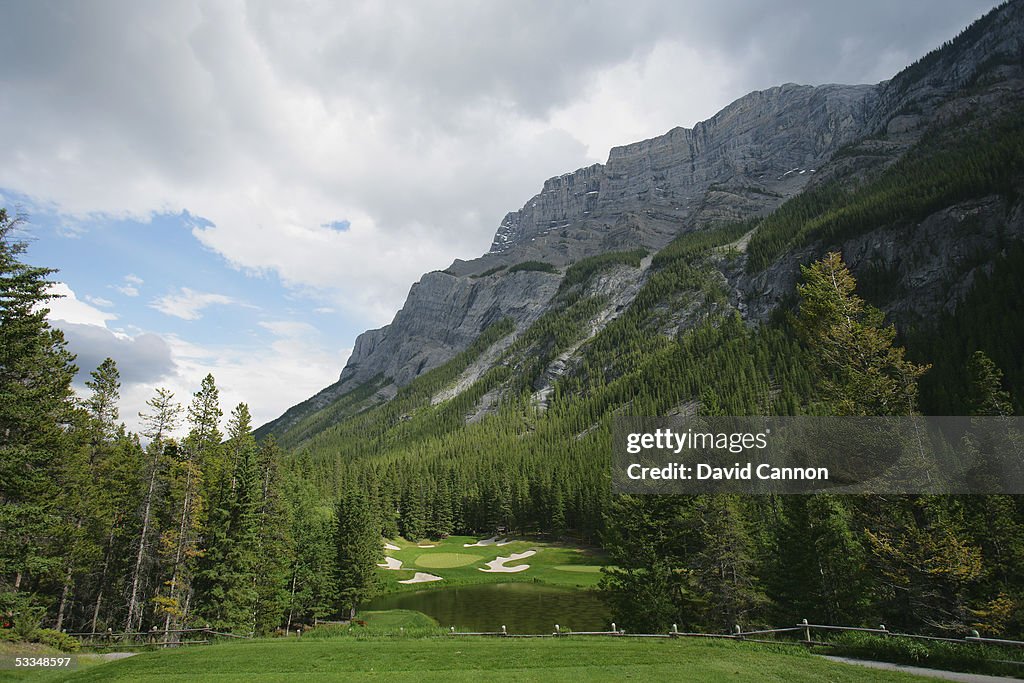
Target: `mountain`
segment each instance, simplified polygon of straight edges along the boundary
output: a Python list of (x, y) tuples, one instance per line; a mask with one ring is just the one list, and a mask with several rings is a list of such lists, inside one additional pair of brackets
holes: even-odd
[[(677, 127), (658, 137), (612, 149), (607, 161), (544, 181), (541, 191), (501, 221), (488, 254), (423, 275), (390, 325), (361, 334), (338, 381), (257, 431), (260, 437), (273, 434), (287, 447), (300, 448), (347, 418), (393, 400), (416, 379), (440, 370), (448, 382), (429, 397), (433, 406), (463, 395), (496, 367), (521, 368), (526, 359), (543, 360), (524, 381), (541, 410), (561, 379), (578, 375), (587, 350), (613, 320), (642, 313), (637, 299), (664, 268), (664, 250), (684, 239), (703, 245), (715, 301), (695, 303), (687, 292), (672, 292), (643, 310), (643, 330), (667, 338), (734, 310), (750, 324), (763, 323), (792, 298), (800, 266), (830, 249), (839, 249), (875, 303), (907, 330), (954, 312), (981, 276), (990, 272), (1008, 242), (1024, 236), (1024, 205), (1020, 201), (1024, 3), (1012, 2), (997, 8), (953, 39), (885, 82), (874, 85), (784, 85), (746, 95), (691, 129)], [(461, 416), (465, 423), (494, 412), (515, 383), (489, 387)], [(569, 317), (579, 315), (579, 331), (564, 345), (537, 331), (550, 318)]]

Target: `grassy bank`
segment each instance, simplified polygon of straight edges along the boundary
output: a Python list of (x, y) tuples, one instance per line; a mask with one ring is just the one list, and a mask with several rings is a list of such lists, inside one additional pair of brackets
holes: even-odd
[(1024, 655), (1019, 648), (977, 644), (921, 640), (897, 637), (883, 637), (862, 633), (845, 633), (833, 638), (834, 647), (820, 650), (822, 654), (889, 662), (921, 667), (1000, 676), (1024, 676)]
[(454, 638), (304, 639), (253, 641), (174, 651), (154, 652), (76, 672), (66, 679), (72, 681), (275, 681), (301, 677), (304, 683), (347, 679), (401, 681), (506, 681), (536, 680), (572, 682), (598, 680), (759, 681), (897, 681), (926, 680), (899, 674), (832, 663), (810, 655), (799, 648), (713, 641), (613, 638), (519, 639)]
[[(575, 547), (564, 544), (529, 539), (515, 540), (506, 545), (498, 546), (494, 544), (479, 546), (471, 545), (481, 540), (477, 537), (454, 536), (438, 541), (425, 541), (419, 544), (401, 540), (387, 541), (398, 546), (399, 550), (382, 550), (381, 563), (385, 554), (402, 561), (402, 570), (379, 569), (385, 592), (391, 592), (483, 583), (534, 582), (569, 588), (593, 588), (601, 578), (600, 569), (605, 559), (599, 550)], [(535, 555), (513, 562), (508, 566), (529, 565), (529, 570), (513, 573), (494, 573), (479, 571), (489, 562), (500, 556), (505, 557), (534, 550)], [(412, 578), (417, 571), (443, 577), (443, 581), (414, 584), (402, 584), (398, 581)]]

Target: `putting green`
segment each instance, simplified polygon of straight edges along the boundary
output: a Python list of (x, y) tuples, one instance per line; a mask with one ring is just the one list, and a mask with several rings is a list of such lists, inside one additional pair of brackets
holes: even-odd
[(602, 567), (598, 565), (561, 565), (559, 566), (554, 566), (553, 569), (566, 572), (581, 573), (599, 573)]
[(416, 566), (427, 568), (451, 568), (469, 565), (483, 560), (483, 556), (465, 553), (425, 553), (418, 556), (415, 561)]

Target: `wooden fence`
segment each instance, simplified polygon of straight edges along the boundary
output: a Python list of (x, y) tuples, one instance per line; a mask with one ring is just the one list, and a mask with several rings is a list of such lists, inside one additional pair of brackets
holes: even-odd
[(84, 645), (91, 648), (106, 648), (169, 647), (210, 644), (218, 640), (235, 639), (249, 639), (249, 637), (213, 630), (210, 626), (186, 629), (160, 629), (154, 625), (150, 631), (126, 632), (114, 632), (110, 629), (100, 632), (67, 633), (80, 641)]
[[(860, 632), (889, 637), (956, 643), (989, 644), (1024, 648), (1024, 641), (981, 637), (977, 631), (971, 631), (970, 635), (960, 638), (939, 637), (904, 633), (889, 630), (884, 625), (874, 628), (811, 624), (805, 619), (799, 624), (789, 627), (745, 631), (737, 624), (732, 633), (703, 633), (679, 631), (677, 625), (665, 633), (628, 633), (623, 629), (619, 629), (613, 621), (609, 631), (572, 631), (555, 624), (552, 633), (532, 634), (509, 634), (505, 625), (499, 631), (483, 632), (459, 632), (452, 625), (447, 636), (481, 636), (542, 638), (578, 636), (599, 636), (645, 638), (698, 638), (739, 640), (749, 642), (811, 646), (833, 646), (833, 643), (815, 638), (815, 632)], [(769, 639), (776, 636), (782, 637)]]

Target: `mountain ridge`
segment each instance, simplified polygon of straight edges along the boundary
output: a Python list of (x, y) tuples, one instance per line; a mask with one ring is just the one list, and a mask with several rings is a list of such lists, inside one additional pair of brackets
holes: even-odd
[[(539, 193), (501, 221), (489, 252), (469, 261), (456, 260), (448, 269), (425, 274), (411, 289), (408, 299), (391, 324), (362, 334), (337, 382), (260, 429), (260, 434), (279, 433), (359, 387), (380, 380), (377, 401), (385, 401), (416, 377), (447, 362), (497, 320), (512, 319), (517, 337), (544, 314), (557, 294), (561, 280), (571, 265), (603, 253), (641, 248), (655, 253), (677, 236), (731, 222), (761, 218), (806, 191), (836, 181), (856, 184), (885, 171), (922, 140), (926, 133), (950, 128), (950, 122), (972, 116), (984, 121), (1019, 103), (1024, 19), (1021, 2), (998, 7), (953, 39), (886, 81), (873, 85), (777, 86), (747, 94), (691, 129), (676, 127), (660, 136), (612, 148), (607, 161), (547, 179)], [(722, 276), (732, 287), (731, 306), (754, 321), (765, 319), (791, 289), (800, 265), (817, 247), (790, 250), (759, 274), (724, 268)], [(937, 266), (929, 279), (891, 253), (881, 260), (885, 268), (903, 268), (900, 278), (926, 280), (932, 289), (939, 288), (946, 274)], [(647, 268), (617, 270), (615, 289), (637, 291)], [(876, 233), (874, 247), (855, 246), (861, 266), (885, 250)], [(956, 224), (936, 228), (932, 220), (931, 233), (953, 249)], [(629, 304), (620, 301), (599, 315), (607, 322)], [(895, 302), (889, 310), (910, 315), (919, 305)], [(516, 266), (535, 262), (550, 265), (549, 271), (525, 269), (514, 271)], [(1022, 225), (1014, 218), (1009, 230), (1016, 235)], [(985, 220), (990, 245), (996, 230)], [(1012, 205), (998, 210), (1020, 216)], [(951, 204), (946, 213), (960, 211)]]

